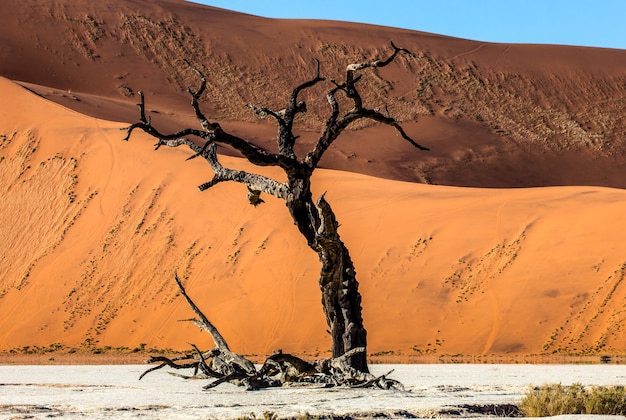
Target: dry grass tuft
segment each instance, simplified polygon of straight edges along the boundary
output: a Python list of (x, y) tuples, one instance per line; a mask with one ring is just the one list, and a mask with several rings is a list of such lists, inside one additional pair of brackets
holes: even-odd
[(564, 386), (560, 384), (547, 384), (540, 387), (531, 388), (518, 406), (525, 417), (542, 417), (569, 414), (621, 415), (626, 414), (626, 390), (624, 386), (586, 387), (579, 383), (568, 386)]

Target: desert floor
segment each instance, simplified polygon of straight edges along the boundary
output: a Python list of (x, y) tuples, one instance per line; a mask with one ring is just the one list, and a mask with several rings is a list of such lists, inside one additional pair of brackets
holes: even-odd
[[(254, 415), (261, 418), (264, 412), (271, 412), (280, 417), (323, 414), (347, 415), (353, 418), (369, 418), (384, 415), (389, 418), (430, 417), (456, 417), (469, 415), (466, 407), (493, 405), (493, 415), (506, 415), (506, 405), (518, 403), (530, 385), (549, 383), (601, 385), (623, 384), (626, 377), (626, 365), (608, 365), (452, 364), (415, 364), (411, 365), (371, 365), (372, 373), (381, 374), (394, 370), (390, 377), (402, 381), (407, 391), (389, 391), (366, 389), (312, 388), (280, 388), (249, 392), (229, 384), (224, 384), (210, 391), (202, 391), (205, 381), (183, 379), (171, 376), (163, 371), (152, 372), (139, 381), (139, 376), (147, 367), (140, 365), (68, 365), (62, 366), (10, 365), (0, 366), (0, 418), (47, 418), (134, 419), (138, 418), (167, 419), (234, 418)], [(595, 419), (612, 417), (594, 416)], [(570, 416), (579, 419), (586, 416)]]

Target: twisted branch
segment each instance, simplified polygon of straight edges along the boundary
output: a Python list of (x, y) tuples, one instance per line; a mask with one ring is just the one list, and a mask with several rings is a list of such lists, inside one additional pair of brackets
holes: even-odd
[[(334, 81), (335, 87), (327, 93), (327, 100), (331, 108), (331, 114), (326, 123), (325, 128), (314, 147), (306, 156), (304, 162), (312, 168), (316, 168), (327, 149), (350, 124), (361, 119), (370, 119), (393, 127), (401, 136), (405, 140), (420, 150), (430, 150), (416, 142), (405, 132), (396, 119), (386, 116), (376, 109), (363, 108), (362, 99), (356, 87), (356, 83), (361, 79), (361, 75), (355, 74), (361, 70), (372, 67), (384, 67), (390, 64), (401, 52), (415, 58), (415, 54), (404, 48), (399, 48), (391, 41), (393, 52), (386, 60), (375, 60), (367, 62), (347, 65), (345, 82), (340, 84)], [(353, 103), (353, 108), (340, 118), (340, 110), (336, 95), (341, 90)]]
[(200, 328), (208, 332), (211, 336), (217, 348), (221, 350), (230, 350), (226, 342), (220, 333), (189, 297), (177, 273), (175, 273), (175, 280), (181, 293), (191, 308), (193, 312), (197, 315), (199, 319), (189, 319)]
[(315, 76), (311, 79), (301, 84), (292, 90), (289, 102), (287, 107), (279, 111), (275, 111), (266, 107), (258, 107), (252, 104), (247, 104), (259, 118), (264, 118), (269, 115), (277, 121), (278, 125), (278, 132), (277, 139), (279, 155), (286, 157), (293, 169), (298, 169), (299, 164), (296, 156), (294, 150), (295, 143), (298, 137), (293, 134), (293, 123), (297, 114), (307, 112), (307, 107), (305, 101), (298, 101), (298, 97), (301, 92), (312, 87), (325, 79), (320, 76), (320, 62), (316, 59), (317, 67), (317, 71)]

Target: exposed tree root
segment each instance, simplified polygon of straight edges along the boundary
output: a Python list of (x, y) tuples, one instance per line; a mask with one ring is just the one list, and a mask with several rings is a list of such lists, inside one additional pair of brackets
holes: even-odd
[(211, 335), (216, 348), (202, 353), (195, 345), (191, 344), (194, 352), (171, 359), (163, 356), (152, 356), (145, 362), (150, 364), (157, 363), (159, 364), (148, 369), (140, 376), (140, 380), (147, 374), (167, 366), (176, 369), (193, 369), (193, 375), (184, 375), (172, 372), (174, 376), (186, 379), (214, 379), (202, 389), (207, 390), (226, 382), (244, 387), (248, 390), (257, 390), (270, 387), (315, 385), (327, 387), (338, 386), (357, 388), (377, 387), (383, 389), (393, 389), (404, 390), (403, 385), (397, 381), (386, 377), (394, 371), (377, 377), (369, 373), (359, 371), (350, 366), (349, 359), (357, 353), (365, 352), (365, 348), (355, 348), (338, 357), (318, 360), (312, 363), (290, 354), (277, 353), (267, 358), (258, 371), (253, 363), (244, 357), (231, 351), (220, 333), (189, 297), (176, 273), (175, 279), (182, 294), (197, 317), (186, 321), (191, 321)]

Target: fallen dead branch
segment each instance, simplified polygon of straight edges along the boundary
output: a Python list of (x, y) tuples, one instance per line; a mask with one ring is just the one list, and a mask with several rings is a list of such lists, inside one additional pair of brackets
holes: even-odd
[(337, 386), (360, 388), (374, 387), (384, 389), (392, 389), (405, 390), (401, 383), (387, 377), (394, 371), (378, 376), (356, 370), (349, 365), (348, 360), (357, 353), (364, 352), (366, 348), (355, 348), (338, 357), (318, 360), (309, 362), (293, 355), (278, 352), (268, 357), (258, 370), (250, 360), (230, 350), (226, 341), (216, 328), (202, 312), (188, 295), (179, 277), (175, 273), (175, 279), (181, 293), (197, 317), (185, 320), (192, 322), (211, 335), (215, 345), (214, 349), (204, 352), (200, 351), (194, 344), (190, 344), (194, 351), (172, 359), (164, 356), (151, 356), (145, 363), (158, 364), (148, 369), (140, 376), (140, 380), (147, 374), (165, 367), (176, 369), (193, 369), (191, 376), (170, 372), (175, 376), (187, 379), (213, 379), (202, 388), (207, 390), (224, 383), (229, 383), (244, 387), (248, 390), (257, 390), (270, 387), (293, 386), (322, 386), (326, 387)]

